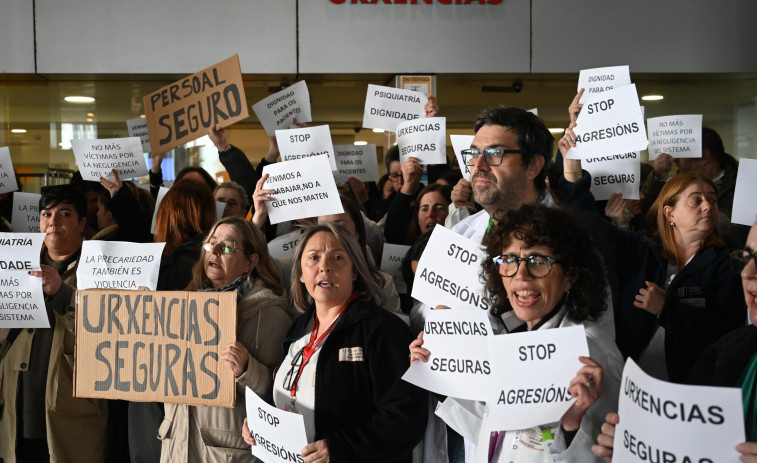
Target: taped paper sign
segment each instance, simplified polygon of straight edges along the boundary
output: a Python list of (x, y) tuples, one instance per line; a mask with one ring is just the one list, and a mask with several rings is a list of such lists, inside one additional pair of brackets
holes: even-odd
[(661, 153), (666, 153), (675, 158), (702, 158), (702, 115), (675, 115), (647, 119), (649, 139), (649, 159), (654, 161)]
[(141, 143), (143, 152), (148, 154), (150, 151), (150, 143), (149, 139), (147, 119), (142, 117), (131, 119), (126, 121), (129, 134), (130, 137), (138, 137)]
[(757, 193), (757, 166), (757, 160), (745, 158), (741, 158), (739, 162), (738, 172), (736, 181), (731, 222), (739, 224), (746, 225), (751, 227), (757, 220)]
[(641, 159), (639, 151), (635, 152), (603, 156), (590, 156), (582, 160), (583, 167), (590, 173), (592, 178), (591, 191), (596, 200), (608, 200), (613, 193), (622, 193), (624, 199), (639, 199), (639, 188), (641, 181)]
[(396, 289), (399, 294), (407, 294), (407, 285), (405, 282), (402, 272), (402, 261), (410, 248), (410, 246), (385, 243), (383, 248), (382, 257), (380, 265), (380, 269), (386, 272), (392, 276)]
[(606, 67), (581, 70), (579, 74), (577, 92), (582, 88), (586, 89), (579, 102), (584, 104), (589, 95), (594, 95), (631, 84), (630, 72), (628, 64), (623, 66)]
[(0, 147), (0, 194), (15, 191), (18, 189), (9, 149), (8, 147)]
[(398, 123), (425, 117), (425, 106), (428, 101), (427, 96), (419, 92), (380, 86), (369, 84), (365, 103), (363, 121), (363, 128), (382, 129), (395, 133)]
[(40, 270), (40, 255), (45, 235), (41, 233), (0, 233), (0, 246), (3, 251), (0, 257), (0, 328), (50, 328), (42, 286), (42, 278), (27, 274), (31, 270)]
[(277, 142), (281, 155), (283, 161), (291, 161), (316, 156), (327, 156), (331, 171), (337, 170), (329, 126), (325, 125), (322, 126), (300, 128), (285, 130), (276, 130), (276, 136)]
[(71, 141), (77, 165), (84, 180), (99, 181), (100, 177), (112, 179), (112, 169), (116, 170), (118, 176), (122, 179), (147, 175), (147, 166), (139, 137), (130, 137), (128, 138), (121, 138), (90, 140), (82, 139)]
[(446, 117), (435, 117), (404, 122), (397, 125), (397, 141), (400, 154), (400, 161), (402, 165), (411, 156), (417, 158), (421, 164), (443, 164), (447, 161), (446, 156)]
[(40, 232), (39, 214), (39, 202), (42, 195), (34, 193), (14, 192), (13, 197), (11, 228), (12, 232)]
[(361, 181), (365, 182), (378, 181), (379, 177), (378, 172), (378, 163), (375, 143), (361, 146), (353, 145), (334, 145), (335, 158), (338, 170), (334, 172), (334, 178), (337, 183), (346, 183), (349, 177), (354, 177)]
[(238, 56), (237, 54), (219, 63), (164, 87), (143, 97), (143, 104), (145, 109), (152, 153), (161, 154), (207, 134), (211, 126), (226, 127), (249, 116)]
[(312, 121), (309, 92), (305, 81), (304, 80), (297, 83), (263, 99), (252, 106), (254, 112), (260, 121), (268, 136), (274, 136), (277, 130), (282, 130), (291, 128), (296, 117), (298, 123), (308, 122)]
[(160, 186), (156, 200), (154, 212), (151, 225), (151, 234), (155, 234), (156, 220), (158, 213), (160, 204), (167, 193), (170, 189)]
[(77, 289), (125, 289), (136, 290), (142, 287), (151, 290), (156, 290), (162, 253), (165, 243), (141, 243), (93, 240), (87, 240), (82, 243), (81, 254), (77, 271)]
[(269, 405), (253, 392), (250, 388), (246, 388), (245, 396), (248, 426), (257, 444), (251, 447), (252, 455), (267, 463), (301, 463), (305, 461), (300, 452), (307, 444), (306, 434), (303, 415), (285, 411)]
[(236, 292), (216, 292), (83, 290), (77, 292), (76, 315), (76, 345), (74, 370), (75, 396), (136, 401), (166, 402), (193, 405), (233, 407), (235, 402), (236, 383), (233, 371), (220, 359), (221, 351), (236, 339)]
[(461, 154), (462, 150), (470, 148), (475, 136), (473, 135), (450, 135), (451, 143), (462, 174), (465, 180), (470, 181), (470, 167), (466, 165)]

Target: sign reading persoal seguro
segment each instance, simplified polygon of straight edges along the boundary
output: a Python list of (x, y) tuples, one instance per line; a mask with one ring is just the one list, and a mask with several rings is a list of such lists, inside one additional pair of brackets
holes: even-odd
[(40, 255), (45, 235), (41, 233), (0, 233), (0, 246), (3, 250), (0, 260), (0, 328), (49, 328), (49, 323), (42, 286), (42, 278), (27, 274), (31, 270), (40, 271)]
[(702, 158), (702, 115), (674, 115), (647, 119), (649, 142), (649, 159), (654, 161), (661, 153), (666, 153), (675, 158)]
[(276, 131), (288, 129), (292, 127), (294, 118), (299, 123), (303, 123), (312, 121), (309, 92), (305, 80), (296, 83), (278, 92), (263, 99), (251, 107), (265, 129), (268, 136), (274, 136)]
[(123, 179), (147, 175), (147, 167), (140, 139), (135, 137), (121, 138), (91, 140), (81, 139), (71, 141), (77, 165), (84, 180), (95, 181), (99, 182), (100, 178), (112, 179), (112, 169), (116, 170), (119, 178)]
[(404, 163), (409, 157), (416, 157), (421, 164), (444, 164), (446, 160), (446, 117), (434, 117), (404, 122), (397, 125), (397, 142), (400, 153), (400, 162)]
[(334, 157), (334, 150), (331, 138), (330, 130), (328, 125), (309, 127), (276, 131), (276, 138), (280, 153), (283, 161), (291, 161), (316, 156), (324, 156), (328, 158), (330, 170), (335, 171), (337, 167)]

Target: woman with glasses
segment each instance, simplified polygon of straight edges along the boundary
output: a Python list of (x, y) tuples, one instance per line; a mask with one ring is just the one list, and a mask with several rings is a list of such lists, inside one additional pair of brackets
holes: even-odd
[(215, 292), (237, 292), (237, 326), (236, 341), (222, 349), (221, 360), (235, 373), (237, 388), (235, 408), (229, 408), (165, 404), (165, 418), (158, 435), (162, 441), (161, 462), (175, 462), (255, 461), (248, 446), (237, 431), (245, 416), (245, 387), (249, 387), (264, 400), (271, 401), (273, 368), (281, 356), (282, 342), (291, 322), (284, 309), (288, 303), (284, 290), (280, 287), (278, 273), (269, 256), (266, 244), (261, 232), (239, 217), (227, 217), (216, 223), (203, 243), (200, 258), (192, 269), (192, 280), (187, 290)]
[[(598, 460), (591, 454), (591, 446), (608, 410), (616, 409), (622, 370), (622, 358), (612, 339), (595, 321), (605, 308), (605, 287), (601, 263), (588, 251), (593, 245), (587, 230), (565, 211), (540, 206), (526, 205), (517, 210), (509, 211), (486, 240), (487, 257), (482, 265), (482, 277), (486, 279), (486, 287), (495, 308), (494, 315), (503, 318), (494, 328), (495, 334), (503, 334), (584, 325), (591, 357), (579, 357), (583, 366), (570, 383), (569, 392), (577, 399), (555, 428), (546, 425), (526, 430), (490, 433), (477, 433), (484, 416), (485, 403), (448, 399), (437, 408), (437, 414), (462, 435), (478, 434), (477, 442), (466, 441), (465, 462), (519, 462), (546, 461), (544, 456), (547, 451), (558, 461), (582, 462)], [(410, 346), (412, 360), (427, 361), (434, 353), (422, 348), (422, 333)], [(554, 437), (550, 447), (544, 443), (543, 435)], [(478, 420), (474, 429), (470, 429), (473, 416)]]
[[(356, 238), (342, 226), (328, 222), (309, 228), (298, 243), (292, 277), (291, 297), (295, 306), (306, 312), (294, 322), (284, 342), (284, 356), (276, 371), (274, 381), (274, 401), (278, 408), (303, 415), (308, 443), (301, 451), (305, 462), (410, 462), (412, 449), (424, 434), (427, 412), (427, 397), (424, 391), (400, 379), (408, 366), (407, 346), (412, 338), (408, 329), (399, 318), (374, 304), (374, 299), (383, 297)], [(242, 436), (253, 446), (255, 429), (249, 430), (245, 420)]]

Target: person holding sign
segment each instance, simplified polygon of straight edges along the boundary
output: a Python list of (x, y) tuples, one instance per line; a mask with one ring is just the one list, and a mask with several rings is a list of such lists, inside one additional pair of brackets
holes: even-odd
[[(295, 306), (307, 312), (296, 320), (284, 343), (285, 355), (276, 372), (274, 382), (274, 401), (278, 408), (303, 415), (309, 444), (301, 450), (305, 462), (411, 462), (412, 449), (424, 434), (427, 416), (427, 398), (424, 391), (400, 379), (408, 366), (407, 347), (412, 337), (406, 326), (399, 318), (375, 305), (372, 301), (381, 297), (381, 290), (374, 280), (357, 239), (342, 226), (326, 222), (308, 229), (297, 245), (291, 293)], [(248, 443), (255, 444), (245, 424), (243, 432)]]
[[(526, 205), (516, 210), (507, 212), (486, 240), (487, 257), (482, 264), (482, 277), (486, 277), (486, 288), (494, 305), (493, 314), (502, 319), (494, 334), (500, 334), (584, 325), (591, 358), (580, 357), (583, 366), (568, 386), (569, 392), (576, 400), (556, 426), (543, 425), (536, 429), (485, 434), (470, 428), (470, 410), (480, 413), (478, 419), (483, 421), (484, 403), (476, 403), (472, 408), (455, 399), (447, 399), (436, 411), (451, 427), (464, 435), (478, 434), (476, 460), (469, 452), (471, 445), (466, 445), (466, 462), (529, 462), (544, 458), (546, 452), (558, 461), (582, 462), (597, 461), (591, 452), (591, 446), (607, 412), (616, 409), (622, 369), (622, 358), (612, 339), (596, 321), (601, 312), (606, 310), (605, 299), (606, 291), (601, 263), (592, 254), (584, 251), (593, 247), (588, 230), (567, 212), (542, 206)], [(411, 359), (426, 362), (433, 353), (422, 348), (423, 340), (421, 335), (410, 345)], [(517, 371), (499, 373), (518, 375)]]
[(101, 194), (98, 203), (97, 218), (98, 232), (91, 239), (96, 240), (125, 241), (144, 243), (152, 241), (150, 234), (150, 221), (154, 211), (155, 202), (148, 192), (137, 187), (131, 182), (122, 182), (114, 168), (111, 181), (101, 177), (100, 182), (105, 188)]
[(87, 203), (84, 195), (72, 185), (60, 185), (43, 188), (40, 200), (40, 230), (46, 234), (40, 260), (42, 271), (29, 271), (31, 275), (41, 278), (51, 329), (3, 329), (0, 333), (11, 344), (0, 365), (3, 411), (0, 420), (0, 458), (6, 462), (43, 460), (51, 457), (58, 462), (106, 462), (108, 411), (107, 401), (103, 400), (73, 397), (74, 316), (73, 307), (76, 288), (76, 273), (87, 218)]

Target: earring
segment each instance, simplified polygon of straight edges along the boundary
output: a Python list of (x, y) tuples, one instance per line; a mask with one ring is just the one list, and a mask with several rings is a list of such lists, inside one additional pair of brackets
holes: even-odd
[(674, 222), (670, 222), (670, 226), (673, 227), (675, 227), (675, 223)]

